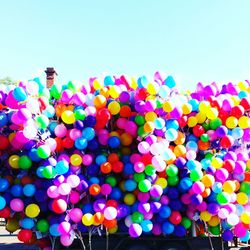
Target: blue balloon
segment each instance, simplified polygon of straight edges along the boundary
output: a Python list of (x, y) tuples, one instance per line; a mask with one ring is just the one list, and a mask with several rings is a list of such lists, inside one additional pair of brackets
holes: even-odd
[(162, 226), (162, 232), (167, 235), (172, 234), (174, 232), (174, 228), (175, 228), (173, 224), (167, 221), (163, 223)]
[(174, 229), (174, 234), (178, 237), (184, 237), (186, 234), (186, 230), (184, 226), (182, 225), (177, 225)]
[(55, 237), (57, 237), (61, 235), (59, 231), (58, 230), (59, 224), (52, 224), (49, 229), (50, 234)]
[(186, 177), (182, 179), (181, 179), (178, 186), (179, 190), (183, 192), (187, 191), (192, 187), (193, 183), (191, 179), (187, 177)]
[(94, 211), (92, 204), (88, 203), (89, 204), (85, 204), (82, 209), (82, 211), (84, 214), (87, 213), (93, 213)]
[(20, 224), (22, 228), (27, 229), (32, 229), (35, 225), (35, 223), (33, 219), (29, 218), (24, 218), (24, 219), (20, 221)]
[(162, 206), (159, 212), (160, 217), (164, 218), (168, 218), (171, 214), (171, 210), (169, 206), (165, 205), (162, 205)]
[(4, 197), (0, 196), (0, 209), (1, 211), (4, 207), (5, 209), (6, 203), (6, 201)]
[(0, 178), (0, 192), (3, 192), (7, 190), (9, 186), (9, 183), (6, 179)]
[(122, 198), (122, 193), (120, 189), (116, 187), (113, 187), (111, 192), (109, 196), (110, 198), (116, 200), (120, 200), (121, 196)]
[(118, 148), (120, 145), (120, 140), (117, 136), (113, 136), (109, 138), (108, 141), (108, 145), (112, 148)]
[(21, 197), (23, 194), (23, 189), (21, 185), (17, 184), (12, 186), (10, 192), (11, 190), (11, 194), (15, 197)]
[(13, 92), (13, 96), (16, 100), (22, 102), (20, 101), (25, 101), (27, 99), (27, 95), (25, 91), (22, 87), (16, 87)]
[(97, 140), (96, 139), (92, 139), (94, 140), (88, 141), (88, 145), (87, 148), (91, 151), (95, 151), (99, 148), (99, 144)]
[(143, 232), (147, 233), (151, 231), (152, 231), (153, 227), (153, 223), (149, 220), (143, 220), (141, 223), (141, 225)]
[(44, 166), (39, 166), (41, 167), (38, 167), (36, 171), (36, 175), (41, 178), (44, 178), (43, 173), (42, 175), (44, 168)]
[(75, 147), (80, 150), (84, 150), (87, 146), (88, 144), (87, 139), (83, 138), (84, 137), (80, 137), (76, 139), (74, 145), (75, 143)]
[(42, 159), (38, 156), (37, 151), (37, 149), (36, 148), (32, 148), (28, 153), (29, 158), (33, 161), (36, 162), (40, 161)]
[(132, 163), (128, 162), (129, 163), (126, 163), (124, 167), (123, 172), (128, 175), (134, 174), (135, 170), (134, 172), (134, 167)]
[(7, 125), (8, 123), (8, 118), (6, 114), (2, 112), (0, 114), (0, 128), (1, 128)]
[(84, 121), (85, 128), (86, 127), (94, 127), (96, 123), (96, 118), (93, 116), (87, 116)]
[(243, 242), (248, 242), (250, 239), (250, 231), (247, 231), (246, 235), (245, 236), (240, 238), (240, 241)]
[(35, 194), (36, 190), (36, 188), (34, 184), (26, 184), (23, 188), (23, 192), (25, 196), (30, 197), (31, 197)]

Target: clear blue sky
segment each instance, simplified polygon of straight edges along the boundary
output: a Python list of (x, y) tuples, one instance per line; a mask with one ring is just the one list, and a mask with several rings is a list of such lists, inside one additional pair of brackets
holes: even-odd
[(158, 69), (174, 76), (184, 88), (192, 87), (199, 81), (207, 84), (213, 81), (221, 83), (248, 79), (250, 75), (250, 0), (244, 0), (119, 0), (94, 0), (90, 1), (78, 0), (7, 0), (0, 0), (0, 77), (9, 76), (15, 79), (27, 79), (39, 73), (48, 66), (55, 66), (60, 76), (59, 80), (63, 82), (70, 80), (86, 80), (91, 76), (98, 76), (105, 72), (110, 74), (151, 75)]

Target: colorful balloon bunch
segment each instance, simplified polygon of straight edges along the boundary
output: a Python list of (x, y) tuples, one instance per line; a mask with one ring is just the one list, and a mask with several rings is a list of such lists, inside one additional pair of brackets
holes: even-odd
[(18, 238), (28, 244), (37, 244), (42, 248), (47, 249), (49, 236), (58, 237), (64, 246), (70, 246), (76, 236), (95, 228), (106, 229), (109, 233), (126, 232), (132, 237), (150, 234), (157, 236), (162, 234), (184, 237), (190, 233), (192, 221), (196, 221), (202, 233), (221, 234), (224, 241), (230, 241), (235, 236), (246, 242), (250, 239), (250, 154), (249, 150), (250, 136), (250, 84), (246, 81), (235, 85), (231, 83), (221, 86), (214, 83), (206, 87), (199, 83), (193, 93), (179, 93), (174, 80), (171, 76), (164, 79), (158, 71), (151, 80), (145, 76), (135, 79), (124, 76), (118, 77), (91, 78), (88, 84), (70, 82), (63, 86), (56, 84), (49, 90), (37, 79), (26, 82), (21, 82), (13, 88), (8, 87), (0, 92), (0, 157), (1, 161), (0, 196), (0, 217), (7, 219), (6, 230), (13, 232), (19, 229)]

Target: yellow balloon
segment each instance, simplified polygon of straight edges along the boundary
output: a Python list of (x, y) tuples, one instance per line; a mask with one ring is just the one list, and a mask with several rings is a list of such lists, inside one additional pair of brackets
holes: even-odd
[(197, 113), (195, 117), (196, 117), (198, 123), (201, 124), (205, 122), (207, 118), (206, 114), (202, 112), (198, 112), (200, 113)]
[(27, 217), (34, 218), (38, 216), (40, 212), (40, 209), (38, 205), (34, 204), (31, 204), (27, 206), (25, 210), (25, 213)]
[(70, 158), (70, 162), (73, 166), (77, 166), (81, 165), (82, 161), (82, 157), (81, 156), (77, 154), (73, 154)]
[(236, 188), (236, 184), (232, 181), (228, 180), (230, 181), (226, 181), (224, 182), (222, 187), (224, 192), (231, 193), (233, 193), (234, 192)]
[(239, 81), (238, 86), (240, 89), (241, 90), (247, 90), (248, 86), (248, 83), (246, 82), (240, 82)]
[(115, 115), (119, 113), (121, 108), (119, 103), (115, 101), (112, 101), (110, 104), (109, 102), (108, 109), (112, 115)]
[(117, 86), (111, 86), (109, 90), (109, 95), (114, 99), (118, 98), (120, 93), (120, 88)]
[(240, 116), (238, 123), (239, 123), (239, 127), (243, 129), (245, 129), (250, 128), (250, 118), (246, 116), (242, 116), (241, 118)]
[(206, 114), (208, 119), (213, 120), (217, 118), (218, 116), (218, 110), (215, 108), (208, 108)]
[(212, 157), (211, 165), (217, 169), (222, 167), (223, 163), (223, 160), (220, 158), (214, 157), (213, 159)]
[(73, 112), (69, 110), (65, 110), (62, 114), (61, 119), (62, 117), (63, 122), (67, 124), (73, 124), (75, 121), (75, 116)]
[(130, 87), (135, 90), (135, 88), (136, 90), (138, 86), (137, 81), (133, 76), (131, 79), (131, 82), (129, 82)]
[(246, 211), (244, 211), (241, 215), (240, 217), (241, 221), (245, 224), (250, 224), (250, 212)]
[(194, 127), (197, 123), (198, 121), (196, 117), (194, 116), (190, 116), (188, 119), (187, 123), (188, 127)]
[(208, 109), (210, 106), (209, 102), (207, 101), (202, 101), (199, 105), (199, 111), (203, 112), (201, 113), (206, 113)]
[(242, 192), (241, 192), (237, 194), (237, 202), (242, 205), (244, 205), (248, 203), (248, 198), (247, 194), (246, 194)]
[(156, 184), (162, 187), (163, 189), (167, 187), (167, 180), (164, 178), (158, 178), (155, 183)]
[(94, 218), (92, 214), (91, 213), (87, 213), (83, 215), (82, 220), (83, 225), (88, 226), (89, 226), (93, 225), (94, 221)]
[(212, 217), (212, 216), (208, 211), (204, 211), (200, 213), (200, 219), (206, 222), (208, 222)]
[(231, 116), (227, 118), (226, 121), (226, 126), (230, 129), (231, 129), (235, 128), (238, 124), (238, 119), (236, 117), (232, 116)]
[(189, 103), (185, 103), (184, 105), (183, 103), (182, 110), (184, 115), (190, 114), (192, 111), (192, 107)]
[(103, 86), (103, 81), (98, 81), (98, 79), (95, 79), (93, 82), (93, 88), (96, 90), (100, 90), (104, 85)]
[(20, 157), (17, 155), (12, 155), (9, 159), (8, 161), (10, 166), (15, 169), (18, 169), (19, 167), (19, 163), (18, 165), (19, 159)]
[(152, 122), (157, 118), (157, 114), (154, 112), (147, 112), (145, 115), (145, 120), (148, 121), (152, 121)]
[(170, 101), (166, 101), (168, 102), (163, 103), (163, 110), (166, 112), (171, 112), (174, 108), (174, 104)]

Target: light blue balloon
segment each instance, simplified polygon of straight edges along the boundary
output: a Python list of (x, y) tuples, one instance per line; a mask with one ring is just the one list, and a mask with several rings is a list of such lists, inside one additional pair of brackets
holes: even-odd
[(6, 201), (4, 197), (0, 196), (0, 209), (1, 211), (4, 207), (5, 209), (6, 203)]
[(63, 160), (58, 162), (57, 161), (57, 165), (56, 163), (55, 169), (58, 174), (65, 174), (67, 173), (69, 169), (69, 165), (68, 162), (67, 162)]
[(143, 220), (141, 223), (141, 225), (143, 232), (147, 233), (151, 231), (152, 231), (153, 227), (153, 223), (149, 220)]
[(87, 127), (83, 129), (82, 134), (83, 138), (84, 138), (88, 141), (92, 140), (93, 138), (94, 140), (95, 135), (95, 131), (94, 129), (90, 127)]
[(31, 197), (35, 194), (36, 190), (36, 189), (35, 185), (31, 184), (26, 184), (23, 188), (23, 192), (25, 196), (30, 197)]
[(88, 144), (87, 143), (87, 139), (86, 139), (82, 137), (78, 138), (74, 141), (76, 142), (74, 143), (76, 148), (80, 150), (84, 150), (87, 146)]

